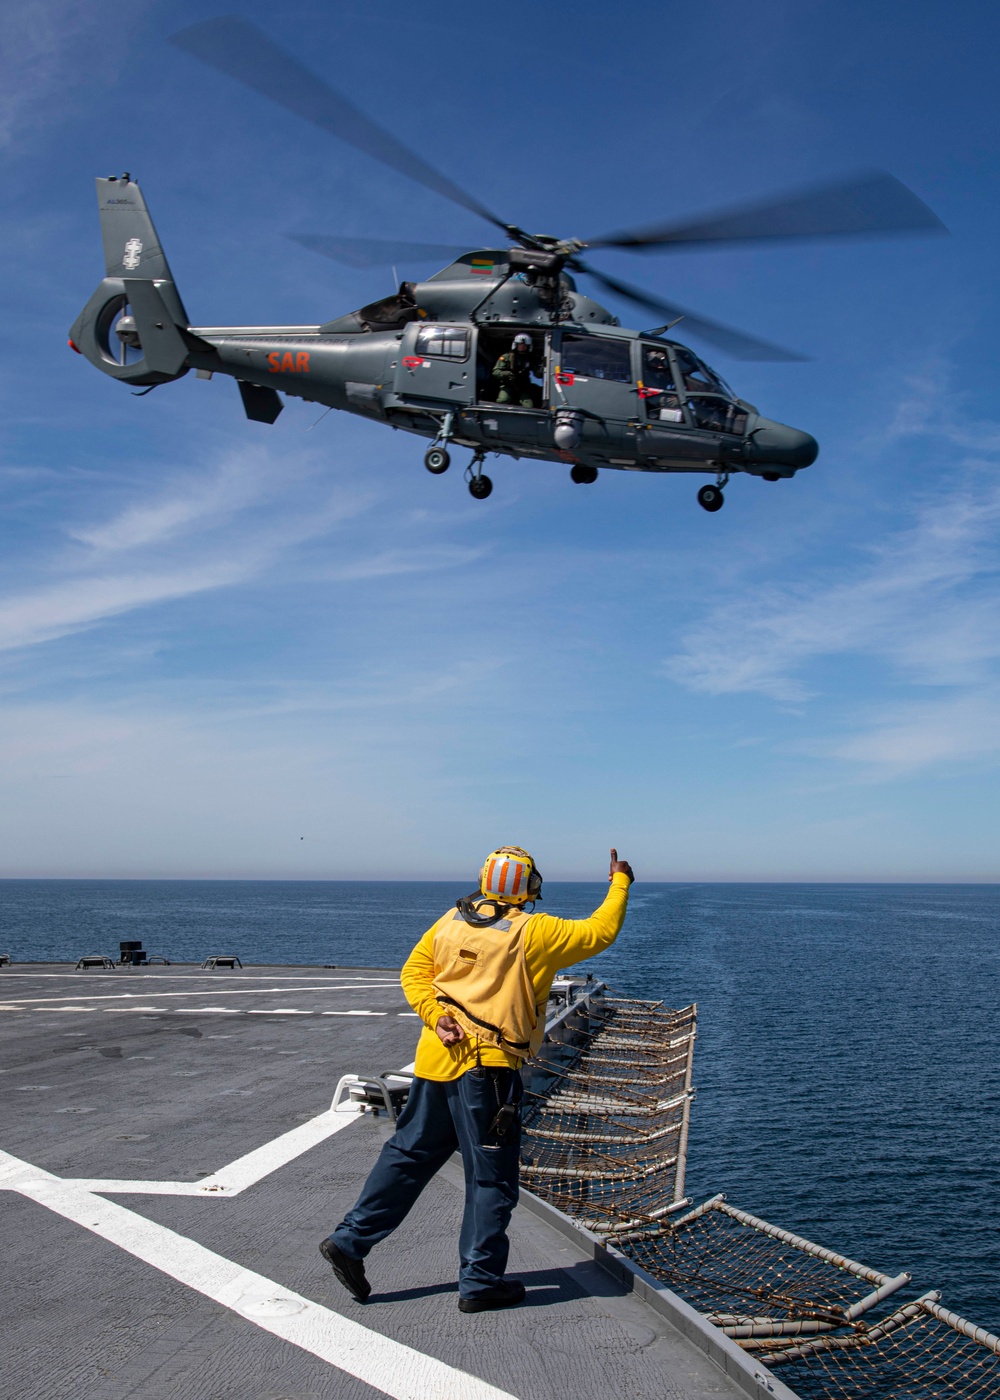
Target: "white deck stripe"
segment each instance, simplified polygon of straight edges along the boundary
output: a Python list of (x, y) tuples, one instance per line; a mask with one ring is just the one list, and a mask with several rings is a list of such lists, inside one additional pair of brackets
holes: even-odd
[(514, 1400), (511, 1396), (482, 1380), (352, 1321), (210, 1251), (203, 1246), (129, 1210), (0, 1152), (0, 1185), (18, 1192), (108, 1241), (271, 1334), (311, 1354), (397, 1400)]
[(87, 1191), (118, 1194), (145, 1194), (193, 1196), (216, 1195), (230, 1197), (236, 1195), (356, 1121), (361, 1116), (356, 1109), (352, 1112), (337, 1113), (326, 1111), (227, 1165), (217, 1172), (196, 1182), (147, 1181), (116, 1179), (63, 1179), (66, 1183)]
[(104, 1001), (125, 1000), (140, 995), (145, 998), (171, 998), (205, 996), (238, 996), (276, 994), (300, 994), (304, 992), (331, 992), (379, 989), (388, 985), (398, 985), (398, 980), (395, 984), (382, 982), (366, 983), (325, 984), (309, 986), (283, 987), (252, 987), (225, 989), (216, 986), (194, 991), (173, 991), (157, 992), (151, 989), (144, 989), (141, 993), (125, 992), (113, 994), (103, 993), (88, 994), (80, 992), (71, 997), (8, 1000), (4, 1005), (19, 1006), (39, 1006), (55, 1010), (62, 1002)]
[[(361, 1115), (357, 1110), (337, 1112), (327, 1110), (225, 1166), (217, 1172), (196, 1182), (181, 1182), (111, 1179), (86, 1179), (52, 1178), (86, 1191), (119, 1194), (142, 1194), (233, 1197), (359, 1119)], [(412, 1072), (415, 1066), (413, 1062), (403, 1068), (404, 1073)], [(0, 1188), (4, 1184), (0, 1172)]]
[[(170, 980), (192, 981), (197, 980), (217, 981), (226, 973), (194, 971), (171, 974), (163, 972), (124, 970), (117, 968), (107, 975), (124, 978), (130, 981), (149, 979), (157, 981)], [(242, 981), (258, 979), (271, 981), (282, 980), (292, 982), (304, 980), (314, 980), (322, 974), (314, 969), (307, 969), (301, 974), (262, 973), (254, 970), (253, 964), (237, 971)], [(54, 973), (42, 973), (31, 971), (22, 971), (7, 967), (0, 974), (4, 980), (21, 977), (34, 979), (69, 980), (80, 981), (81, 972)], [(329, 977), (328, 982), (347, 982), (352, 980), (345, 971)], [(353, 978), (355, 982), (370, 982), (374, 974)], [(398, 981), (398, 975), (378, 980), (388, 985)], [(97, 977), (102, 975), (102, 970), (81, 975)]]
[(233, 1015), (294, 1015), (315, 1017), (326, 1016), (356, 1016), (381, 1017), (393, 1014), (400, 1016), (415, 1016), (416, 1013), (369, 1010), (327, 1011), (316, 1009), (210, 1007), (168, 1007), (149, 1005), (120, 1007), (70, 1006), (42, 1007), (5, 1006), (0, 1002), (0, 1012), (21, 1012), (39, 1015), (88, 1014), (118, 1015), (122, 1014), (192, 1015), (196, 1016), (216, 1014)]

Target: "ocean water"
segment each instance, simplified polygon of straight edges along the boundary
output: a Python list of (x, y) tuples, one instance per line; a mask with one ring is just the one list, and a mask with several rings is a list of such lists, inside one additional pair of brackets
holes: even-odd
[[(586, 966), (622, 992), (700, 1006), (688, 1191), (699, 1200), (722, 1189), (732, 1203), (888, 1273), (913, 1272), (913, 1291), (940, 1288), (946, 1305), (998, 1334), (1000, 1326), (1000, 886), (640, 884), (633, 891), (628, 922), (616, 946)], [(92, 950), (116, 954), (118, 940), (135, 937), (174, 960), (200, 960), (212, 952), (235, 952), (246, 962), (399, 966), (417, 938), (466, 887), (450, 884), (375, 882), (0, 881), (0, 948), (20, 960), (70, 960)], [(606, 886), (547, 882), (543, 908), (577, 918), (600, 903)]]

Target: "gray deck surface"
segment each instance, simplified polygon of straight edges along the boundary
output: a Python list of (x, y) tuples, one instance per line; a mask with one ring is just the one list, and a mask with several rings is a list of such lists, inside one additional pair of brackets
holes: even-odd
[[(399, 1068), (412, 1061), (419, 1023), (409, 1012), (393, 971), (263, 968), (207, 973), (188, 966), (78, 973), (58, 964), (0, 969), (0, 1149), (57, 1176), (194, 1183), (327, 1109), (341, 1073)], [(98, 1196), (178, 1234), (370, 1330), (372, 1346), (389, 1337), (522, 1400), (663, 1400), (744, 1395), (728, 1377), (665, 1320), (594, 1264), (583, 1249), (522, 1209), (514, 1213), (510, 1269), (529, 1289), (525, 1304), (508, 1312), (462, 1315), (456, 1308), (457, 1237), (463, 1197), (460, 1163), (452, 1161), (429, 1187), (403, 1227), (368, 1260), (374, 1297), (360, 1306), (339, 1287), (316, 1247), (352, 1203), (388, 1129), (369, 1113), (231, 1198), (118, 1193)], [(312, 1400), (380, 1398), (384, 1392), (268, 1330), (47, 1206), (11, 1190), (0, 1190), (0, 1397), (12, 1400)], [(460, 1374), (450, 1396), (469, 1391)]]

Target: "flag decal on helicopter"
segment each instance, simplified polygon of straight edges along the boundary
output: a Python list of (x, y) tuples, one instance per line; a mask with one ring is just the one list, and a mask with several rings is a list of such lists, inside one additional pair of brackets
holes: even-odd
[(493, 272), (495, 264), (493, 258), (479, 257), (472, 257), (470, 265), (473, 274), (487, 275)]

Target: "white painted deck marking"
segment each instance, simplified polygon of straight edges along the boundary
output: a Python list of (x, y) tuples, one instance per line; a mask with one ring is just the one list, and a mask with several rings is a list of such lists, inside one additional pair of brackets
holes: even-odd
[(209, 1250), (194, 1241), (14, 1157), (0, 1151), (0, 1188), (16, 1191), (108, 1241), (271, 1334), (294, 1345), (397, 1400), (515, 1400), (507, 1392), (348, 1319)]
[[(235, 1015), (255, 1015), (346, 1016), (385, 1016), (392, 1013), (385, 1011), (368, 1010), (324, 1011), (317, 1009), (206, 1007), (168, 1007), (151, 1005), (106, 1007), (102, 1006), (51, 1006), (43, 1007), (17, 1006), (5, 1007), (0, 1004), (0, 1010), (31, 1012), (38, 1015), (57, 1014), (108, 1014), (112, 1015), (138, 1013), (157, 1014), (162, 1016), (218, 1014)], [(416, 1013), (396, 1012), (398, 1016), (416, 1015)]]
[[(398, 985), (398, 981), (393, 984), (380, 982), (337, 985), (325, 984), (317, 986), (220, 988), (217, 983), (214, 987), (191, 991), (171, 991), (157, 992), (151, 989), (143, 989), (142, 996), (149, 998), (172, 998), (207, 996), (255, 996), (277, 993), (331, 992), (381, 989), (387, 985)], [(88, 994), (78, 992), (73, 997), (29, 998), (10, 1001), (6, 1005), (26, 1007), (35, 1006), (44, 1009), (58, 1010), (62, 1002), (78, 1003), (86, 1001), (116, 1001), (130, 999), (138, 994), (129, 992)]]
[(87, 1179), (64, 1179), (66, 1183), (87, 1191), (114, 1194), (144, 1194), (198, 1196), (214, 1195), (232, 1197), (296, 1158), (357, 1120), (359, 1113), (334, 1113), (327, 1111), (236, 1160), (212, 1175), (193, 1182)]
[(384, 1016), (389, 1014), (385, 1011), (361, 1010), (349, 1010), (345, 1011), (324, 1011), (319, 1014), (326, 1016)]
[[(328, 1109), (197, 1182), (179, 1182), (115, 1179), (91, 1179), (57, 1178), (86, 1191), (114, 1194), (142, 1194), (233, 1197), (359, 1119), (361, 1115), (353, 1106), (337, 1113)], [(413, 1062), (403, 1068), (403, 1072), (412, 1072), (415, 1066)]]
[[(226, 973), (193, 971), (172, 974), (148, 971), (142, 972), (117, 969), (108, 973), (94, 972), (82, 975), (96, 978), (102, 975), (126, 978), (130, 981), (151, 979), (155, 981), (172, 980), (191, 981), (195, 980), (216, 981)], [(261, 973), (250, 966), (234, 973), (242, 980), (295, 981), (314, 980), (322, 974), (314, 969), (308, 969), (301, 974)], [(34, 980), (74, 980), (78, 984), (81, 974), (76, 972), (54, 973), (42, 973), (29, 970), (22, 971), (6, 968), (0, 974), (4, 980), (20, 977), (30, 978)], [(328, 978), (327, 982), (367, 982), (372, 980), (375, 972), (351, 978), (346, 970)], [(398, 975), (377, 979), (388, 986), (398, 981)]]

